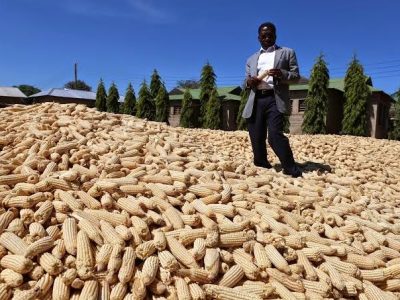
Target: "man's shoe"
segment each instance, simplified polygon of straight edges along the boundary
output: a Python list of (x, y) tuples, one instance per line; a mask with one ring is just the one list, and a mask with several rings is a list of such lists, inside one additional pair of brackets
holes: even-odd
[(272, 166), (271, 164), (267, 162), (267, 163), (260, 164), (256, 163), (254, 163), (255, 166), (264, 168), (269, 169), (273, 168), (272, 167)]

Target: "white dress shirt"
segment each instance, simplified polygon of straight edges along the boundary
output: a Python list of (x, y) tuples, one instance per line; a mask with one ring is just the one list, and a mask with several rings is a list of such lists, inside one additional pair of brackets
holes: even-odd
[[(274, 65), (275, 55), (275, 44), (267, 49), (265, 49), (261, 48), (257, 66), (258, 75), (269, 69), (273, 69)], [(272, 89), (274, 85), (273, 84), (273, 78), (272, 76), (268, 76), (264, 78), (263, 78), (262, 82), (257, 86), (257, 89)]]

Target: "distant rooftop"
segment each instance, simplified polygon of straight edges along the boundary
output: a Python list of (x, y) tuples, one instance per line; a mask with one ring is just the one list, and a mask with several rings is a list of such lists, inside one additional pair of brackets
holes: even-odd
[(26, 98), (26, 95), (21, 91), (18, 88), (14, 87), (0, 87), (0, 96), (5, 97), (11, 97), (22, 98)]
[[(217, 90), (218, 96), (224, 99), (228, 100), (236, 100), (240, 101), (240, 94), (241, 88), (238, 86), (226, 86), (224, 87), (218, 87)], [(185, 89), (183, 88), (176, 88), (171, 91), (170, 90), (169, 99), (172, 100), (182, 100)], [(191, 95), (193, 100), (199, 100), (200, 98), (200, 88), (196, 88), (198, 89), (189, 89), (189, 91)]]
[[(334, 79), (330, 79), (329, 82), (329, 87), (327, 88), (333, 89), (340, 90), (338, 91), (344, 92), (344, 78), (336, 78)], [(292, 91), (299, 90), (308, 90), (309, 85), (307, 84), (293, 84), (295, 85), (290, 85), (290, 90), (294, 90)], [(372, 86), (372, 83), (371, 78), (367, 78), (367, 83), (371, 92), (383, 92), (382, 90), (376, 89), (376, 88)]]
[(95, 100), (96, 98), (96, 93), (91, 91), (86, 91), (69, 89), (61, 88), (51, 88), (53, 89), (46, 90), (35, 94), (30, 96), (30, 98), (40, 97), (43, 96), (49, 96), (60, 97), (69, 98), (84, 99)]

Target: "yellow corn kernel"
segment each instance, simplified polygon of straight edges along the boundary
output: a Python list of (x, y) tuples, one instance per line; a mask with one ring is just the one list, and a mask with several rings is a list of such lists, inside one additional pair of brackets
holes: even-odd
[(92, 223), (89, 221), (85, 219), (81, 219), (78, 224), (79, 229), (82, 230), (88, 235), (89, 239), (90, 239), (100, 246), (103, 245), (103, 238), (101, 234), (101, 232), (98, 227), (97, 227)]
[(158, 231), (153, 231), (153, 239), (155, 248), (159, 251), (161, 251), (165, 250), (166, 246), (167, 246), (167, 242), (166, 237), (163, 231), (157, 230)]
[(63, 268), (63, 265), (61, 261), (51, 254), (46, 252), (39, 257), (39, 263), (43, 268), (45, 271), (51, 275), (57, 275), (62, 272)]
[(188, 267), (198, 268), (199, 267), (197, 263), (191, 253), (179, 242), (174, 238), (172, 237), (166, 236), (169, 249), (171, 252), (177, 259), (179, 261), (183, 264)]
[(55, 300), (66, 300), (70, 299), (70, 287), (64, 283), (61, 276), (59, 276), (55, 278), (53, 285), (52, 294), (52, 298)]
[(134, 279), (131, 291), (132, 291), (133, 297), (133, 299), (145, 299), (146, 295), (146, 287), (142, 281), (142, 279), (138, 274)]
[(35, 239), (41, 238), (46, 236), (47, 234), (43, 225), (37, 222), (36, 222), (29, 224), (29, 233), (32, 238)]
[(159, 260), (157, 256), (149, 256), (145, 261), (142, 268), (142, 272), (141, 277), (144, 285), (149, 285), (154, 281), (155, 277), (157, 274), (159, 266)]
[(210, 283), (215, 275), (212, 274), (208, 271), (204, 269), (198, 268), (191, 268), (189, 269), (179, 269), (176, 271), (176, 275), (181, 277), (190, 279), (192, 282), (203, 283)]
[(331, 287), (326, 283), (322, 281), (311, 281), (303, 279), (302, 281), (305, 289), (306, 289), (307, 292), (310, 292), (315, 293), (322, 296), (323, 297), (327, 297), (329, 296), (331, 291)]
[[(101, 287), (99, 297), (100, 300), (110, 300), (110, 295), (111, 291), (110, 290), (110, 286), (108, 282), (104, 280), (103, 279), (100, 283)], [(124, 299), (126, 299), (125, 297)]]
[(61, 190), (57, 190), (58, 196), (60, 197), (61, 201), (65, 202), (70, 208), (72, 211), (79, 210), (83, 209), (83, 204), (72, 196), (71, 194), (65, 191)]
[(222, 234), (220, 236), (220, 240), (219, 245), (220, 247), (229, 248), (242, 246), (244, 242), (248, 241), (248, 236), (245, 232), (241, 231), (243, 232), (237, 232)]
[(126, 284), (119, 282), (112, 288), (110, 295), (110, 299), (117, 300), (123, 300), (127, 292), (128, 286), (127, 288), (127, 284)]
[(314, 281), (318, 279), (318, 277), (314, 269), (314, 268), (310, 262), (307, 257), (302, 251), (303, 250), (297, 250), (296, 252), (298, 260), (297, 259), (297, 263), (303, 266), (305, 271), (305, 277), (307, 280), (311, 280)]
[(101, 207), (101, 203), (96, 199), (91, 196), (85, 192), (83, 191), (76, 191), (76, 194), (80, 199), (85, 206), (90, 209), (100, 209)]
[(67, 191), (72, 189), (71, 184), (67, 181), (63, 179), (49, 177), (44, 180), (47, 182), (51, 189), (58, 189), (63, 191)]
[(219, 283), (220, 286), (233, 287), (237, 285), (242, 279), (244, 275), (244, 273), (243, 268), (239, 265), (234, 265), (225, 273)]
[(90, 244), (90, 240), (87, 234), (82, 230), (80, 230), (77, 235), (77, 244), (76, 265), (79, 276), (83, 279), (86, 277), (90, 276), (95, 263), (93, 252)]
[(296, 296), (281, 283), (276, 280), (272, 280), (270, 281), (271, 285), (275, 288), (275, 293), (279, 295), (282, 298), (280, 299), (291, 300), (297, 300)]
[(290, 274), (291, 272), (287, 262), (284, 258), (273, 245), (269, 244), (270, 245), (266, 245), (265, 248), (268, 258), (275, 267), (279, 270), (287, 274)]
[(253, 251), (255, 259), (255, 263), (259, 268), (263, 270), (264, 269), (269, 268), (271, 267), (271, 263), (269, 259), (268, 260), (268, 256), (264, 247), (262, 244), (256, 242), (254, 245), (254, 247)]
[(9, 286), (6, 284), (0, 283), (0, 299), (6, 299), (4, 300), (10, 299), (12, 295), (12, 290), (11, 292), (10, 286)]
[(99, 251), (96, 256), (96, 261), (97, 271), (103, 271), (107, 265), (113, 248), (113, 245), (109, 244), (105, 244), (103, 245), (102, 245)]
[(38, 255), (49, 250), (50, 249), (54, 246), (54, 241), (50, 236), (46, 236), (34, 242), (27, 247), (24, 255), (27, 257), (33, 257)]
[(24, 174), (9, 174), (11, 175), (6, 175), (0, 176), (0, 185), (14, 185), (21, 182), (26, 182), (29, 176), (30, 175)]
[(18, 255), (23, 255), (25, 254), (28, 247), (28, 246), (23, 240), (13, 233), (9, 232), (4, 232), (0, 237), (0, 245), (1, 245), (12, 253)]
[(125, 241), (130, 241), (132, 238), (132, 234), (130, 230), (124, 225), (117, 225), (115, 228), (115, 230), (121, 238)]
[(33, 267), (33, 264), (31, 260), (20, 255), (6, 255), (1, 259), (0, 264), (4, 269), (10, 269), (20, 274), (25, 274), (31, 271)]
[(98, 298), (98, 282), (95, 280), (87, 280), (84, 285), (81, 291), (80, 295), (79, 300), (97, 300)]
[(120, 282), (125, 284), (126, 283), (130, 282), (133, 276), (135, 267), (135, 261), (136, 255), (134, 249), (131, 247), (126, 247), (122, 258), (122, 264), (120, 269), (118, 273), (118, 278)]
[(101, 220), (100, 222), (100, 226), (102, 234), (102, 235), (107, 243), (112, 244), (126, 245), (125, 244), (125, 242), (116, 231), (113, 226), (109, 223), (105, 221)]
[[(186, 229), (179, 232), (179, 241), (184, 245), (188, 245), (192, 243), (198, 238), (206, 238), (207, 236), (207, 229), (205, 228), (198, 228), (194, 229), (186, 230)], [(166, 234), (167, 236), (171, 236), (170, 234)]]
[(215, 214), (211, 208), (203, 202), (201, 200), (197, 199), (193, 201), (192, 204), (196, 211), (200, 213), (201, 214), (203, 214), (208, 217), (211, 218), (215, 216)]
[(244, 300), (261, 300), (262, 298), (254, 294), (248, 293), (243, 293), (232, 288), (215, 285), (209, 284), (204, 284), (203, 288), (207, 296), (214, 299), (235, 300), (239, 299)]
[(122, 214), (113, 213), (102, 210), (84, 209), (84, 212), (86, 212), (91, 215), (95, 217), (99, 220), (103, 220), (110, 223), (111, 225), (115, 226), (120, 225), (124, 225), (129, 226), (130, 224), (128, 217)]
[(147, 224), (140, 218), (136, 216), (133, 216), (131, 217), (132, 225), (138, 232), (140, 236), (145, 237), (149, 234), (149, 229)]
[(259, 270), (257, 266), (253, 264), (252, 260), (252, 256), (248, 254), (242, 249), (238, 248), (233, 251), (233, 258), (236, 264), (242, 267), (243, 270), (247, 278), (254, 280), (258, 277), (259, 273)]
[(163, 250), (165, 251), (160, 251), (158, 254), (159, 260), (162, 267), (163, 268), (169, 271), (175, 271), (179, 268), (179, 264), (176, 258), (167, 250)]
[(32, 270), (28, 273), (29, 278), (36, 281), (40, 279), (44, 274), (44, 269), (39, 265), (35, 265)]
[(184, 223), (182, 219), (180, 214), (178, 212), (174, 207), (170, 207), (164, 211), (165, 218), (166, 216), (172, 225), (174, 229), (177, 229), (184, 228)]
[(206, 252), (206, 241), (202, 238), (196, 238), (193, 244), (193, 248), (190, 251), (195, 259), (197, 261), (203, 258)]
[(145, 213), (137, 201), (128, 197), (129, 198), (119, 198), (117, 202), (117, 205), (122, 209), (128, 212), (129, 214), (137, 216), (142, 217), (146, 214)]
[(386, 293), (376, 286), (372, 284), (369, 282), (364, 282), (363, 285), (365, 294), (369, 300), (370, 299), (376, 300), (379, 299), (390, 299)]
[(175, 277), (175, 286), (177, 293), (178, 299), (187, 300), (191, 300), (191, 296), (188, 284), (187, 283), (184, 279), (179, 277)]
[(112, 251), (110, 255), (108, 263), (107, 268), (109, 275), (109, 277), (112, 277), (113, 275), (118, 273), (120, 269), (122, 264), (123, 252), (123, 248), (121, 245), (117, 244), (116, 243), (113, 247)]
[(155, 244), (153, 240), (149, 240), (151, 241), (142, 242), (144, 243), (139, 244), (135, 250), (137, 257), (138, 257), (143, 260), (150, 256), (156, 252), (156, 249)]
[(65, 243), (65, 247), (67, 252), (72, 255), (76, 255), (77, 251), (77, 225), (75, 219), (71, 218), (67, 218), (63, 223), (62, 229), (63, 239)]
[(9, 286), (14, 288), (20, 286), (23, 282), (23, 277), (21, 274), (14, 271), (10, 269), (5, 269), (1, 271), (0, 276), (0, 280), (5, 283)]
[(337, 258), (336, 257), (324, 256), (324, 259), (331, 264), (334, 268), (338, 270), (339, 272), (348, 274), (352, 276), (358, 277), (360, 275), (360, 271), (358, 268), (358, 267), (351, 263), (344, 262)]
[(34, 219), (35, 221), (41, 223), (39, 224), (44, 224), (50, 217), (53, 210), (53, 205), (51, 201), (45, 201), (34, 214)]
[(214, 248), (207, 248), (206, 251), (204, 258), (204, 266), (205, 270), (209, 273), (209, 277), (213, 279), (218, 275), (220, 268), (220, 257), (218, 249)]
[(2, 234), (4, 230), (5, 229), (9, 226), (10, 222), (15, 218), (15, 213), (9, 210), (4, 213), (0, 215), (0, 234)]
[(68, 286), (77, 278), (78, 274), (77, 275), (77, 270), (73, 268), (69, 268), (71, 269), (67, 269), (61, 276), (61, 278), (64, 284)]

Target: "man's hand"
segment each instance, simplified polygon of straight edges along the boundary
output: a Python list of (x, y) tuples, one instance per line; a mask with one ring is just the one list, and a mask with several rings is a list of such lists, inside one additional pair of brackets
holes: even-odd
[(247, 83), (246, 81), (248, 87), (252, 88), (252, 89), (257, 87), (261, 81), (261, 80), (254, 76), (253, 77), (249, 76), (248, 75), (247, 81)]
[(282, 77), (282, 73), (280, 69), (271, 69), (268, 71), (268, 75), (271, 76), (279, 78)]

